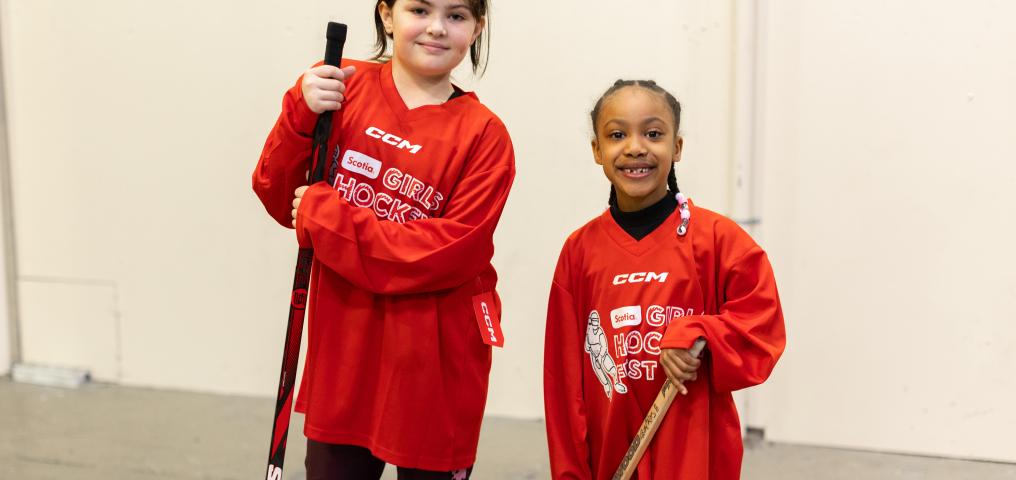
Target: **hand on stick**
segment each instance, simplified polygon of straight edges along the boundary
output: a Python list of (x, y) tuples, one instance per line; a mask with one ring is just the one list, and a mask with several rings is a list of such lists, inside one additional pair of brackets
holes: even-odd
[(663, 349), (660, 358), (662, 364), (667, 375), (682, 395), (687, 395), (687, 389), (684, 383), (688, 381), (693, 381), (697, 379), (697, 371), (701, 365), (701, 361), (693, 356), (688, 349)]
[(301, 88), (305, 101), (309, 109), (317, 114), (329, 111), (339, 110), (345, 100), (346, 82), (356, 70), (354, 66), (349, 66), (341, 69), (337, 67), (328, 65), (321, 65), (307, 70), (302, 77)]
[(298, 209), (302, 199), (306, 191), (310, 187), (306, 186), (301, 186), (295, 190), (295, 197), (292, 203), (293, 208), (291, 213), (292, 217), (292, 224), (295, 228)]

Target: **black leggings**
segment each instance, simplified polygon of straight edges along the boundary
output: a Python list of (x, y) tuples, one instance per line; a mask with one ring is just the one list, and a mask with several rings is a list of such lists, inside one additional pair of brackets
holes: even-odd
[[(367, 449), (359, 446), (339, 445), (318, 442), (308, 439), (305, 463), (307, 474), (307, 480), (379, 480), (386, 465), (383, 460), (376, 457)], [(398, 467), (398, 480), (467, 480), (470, 476), (472, 467), (465, 470), (450, 472), (437, 472)]]

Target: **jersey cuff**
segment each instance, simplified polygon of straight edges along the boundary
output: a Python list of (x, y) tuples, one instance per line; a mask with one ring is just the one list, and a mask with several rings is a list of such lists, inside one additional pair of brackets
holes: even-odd
[(306, 190), (297, 211), (295, 231), (300, 248), (312, 248), (312, 244), (310, 232), (306, 229), (306, 217), (310, 203), (318, 201), (317, 197), (318, 195), (317, 190), (323, 188), (331, 190), (325, 182), (319, 182)]
[(289, 117), (290, 123), (295, 132), (308, 137), (313, 135), (317, 120), (319, 115), (314, 113), (307, 105), (301, 86), (303, 77), (301, 76), (294, 91), (292, 107), (289, 113)]
[(708, 339), (704, 326), (698, 316), (687, 316), (678, 319), (669, 325), (660, 343), (661, 348), (690, 349), (698, 338), (702, 337)]

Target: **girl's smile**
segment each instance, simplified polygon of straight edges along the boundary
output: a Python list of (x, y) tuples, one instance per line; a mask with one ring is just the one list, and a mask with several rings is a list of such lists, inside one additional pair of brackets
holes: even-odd
[(400, 68), (419, 76), (445, 78), (465, 57), (485, 26), (485, 18), (475, 18), (464, 0), (398, 0), (391, 9), (384, 1), (379, 5), (381, 17), (387, 31), (394, 37), (394, 53), (393, 60)]
[(679, 162), (683, 140), (676, 132), (670, 108), (662, 96), (645, 88), (627, 87), (616, 92), (605, 100), (598, 118), (596, 128), (597, 135), (591, 144), (595, 159), (615, 188), (619, 208), (624, 211), (634, 211), (650, 206), (663, 198), (667, 191), (667, 179), (673, 164)]
[(424, 49), (427, 53), (432, 54), (438, 55), (447, 52), (451, 48), (436, 42), (423, 41), (419, 41), (415, 43)]
[(631, 179), (640, 179), (649, 177), (656, 168), (655, 166), (650, 166), (641, 166), (619, 167), (618, 169), (620, 173)]

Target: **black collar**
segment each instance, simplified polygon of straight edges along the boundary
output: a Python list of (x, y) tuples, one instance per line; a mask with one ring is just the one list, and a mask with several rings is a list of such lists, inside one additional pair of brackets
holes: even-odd
[(612, 217), (618, 225), (636, 240), (640, 240), (660, 226), (676, 209), (678, 205), (677, 201), (673, 194), (669, 192), (658, 202), (641, 210), (630, 212), (622, 212), (617, 205), (616, 200), (610, 202), (610, 212)]

